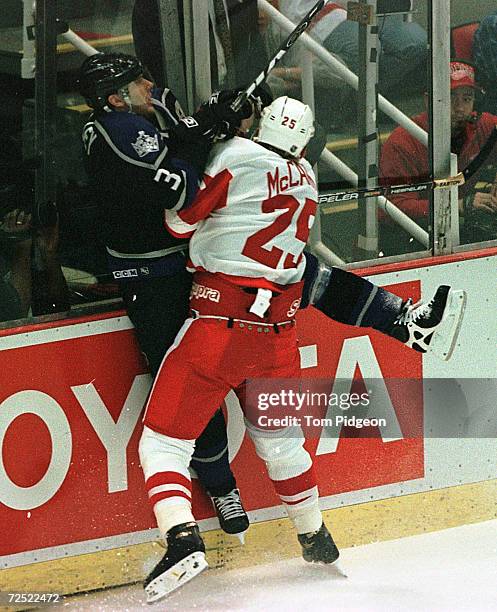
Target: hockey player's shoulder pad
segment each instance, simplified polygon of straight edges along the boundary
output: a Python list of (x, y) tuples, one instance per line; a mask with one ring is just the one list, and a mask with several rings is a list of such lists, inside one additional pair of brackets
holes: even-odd
[(231, 140), (220, 142), (214, 145), (210, 153), (206, 169), (206, 173), (210, 175), (216, 174), (226, 168), (233, 169), (240, 167), (246, 168), (256, 162), (259, 157), (267, 158), (267, 150), (263, 149), (256, 143), (246, 138), (235, 136)]
[(95, 123), (95, 127), (116, 155), (129, 162), (141, 165), (154, 167), (162, 161), (168, 149), (165, 139), (153, 124), (144, 117), (132, 113), (112, 112), (104, 115), (100, 115)]

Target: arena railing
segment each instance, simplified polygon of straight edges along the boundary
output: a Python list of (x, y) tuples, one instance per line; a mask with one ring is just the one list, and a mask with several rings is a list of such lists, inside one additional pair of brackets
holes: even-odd
[[(301, 36), (301, 44), (330, 68), (334, 74), (356, 90), (359, 90), (359, 77), (309, 35), (305, 33)], [(387, 198), (380, 196), (377, 200), (377, 206), (392, 218), (392, 220), (409, 233), (419, 242), (428, 249), (430, 245), (430, 237), (428, 233)], [(382, 95), (378, 93), (378, 108), (405, 129), (424, 145), (428, 147), (429, 143), (428, 133)], [(353, 186), (357, 186), (359, 181), (358, 176), (354, 171), (330, 151), (324, 149), (321, 155), (321, 160)], [(287, 34), (294, 30), (295, 24), (274, 7), (266, 0), (258, 0), (258, 6), (263, 11)], [(311, 245), (324, 258), (334, 266), (342, 260), (321, 241), (321, 236), (315, 231), (312, 235)], [(312, 76), (308, 76), (304, 92), (307, 96), (312, 88)], [(451, 165), (457, 167), (457, 157), (453, 155)], [(385, 262), (384, 257), (378, 261)]]

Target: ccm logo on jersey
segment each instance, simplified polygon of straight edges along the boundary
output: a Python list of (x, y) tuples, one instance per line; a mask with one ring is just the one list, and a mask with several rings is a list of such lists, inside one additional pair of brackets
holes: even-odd
[(113, 271), (113, 277), (116, 279), (128, 278), (137, 277), (138, 275), (138, 270), (136, 269), (126, 269), (128, 270), (123, 270)]
[(190, 299), (191, 297), (207, 299), (214, 302), (219, 303), (220, 299), (220, 293), (219, 291), (206, 286), (200, 285), (196, 283), (193, 283), (190, 295)]
[(287, 311), (287, 315), (290, 319), (291, 318), (296, 314), (300, 306), (301, 302), (301, 298), (294, 300), (291, 305), (289, 310)]

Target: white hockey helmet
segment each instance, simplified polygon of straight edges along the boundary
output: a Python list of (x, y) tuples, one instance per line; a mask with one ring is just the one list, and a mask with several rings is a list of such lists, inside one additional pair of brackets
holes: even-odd
[(254, 137), (254, 141), (272, 146), (298, 159), (315, 132), (313, 124), (313, 113), (309, 106), (293, 98), (284, 96), (278, 98), (263, 110), (257, 135)]

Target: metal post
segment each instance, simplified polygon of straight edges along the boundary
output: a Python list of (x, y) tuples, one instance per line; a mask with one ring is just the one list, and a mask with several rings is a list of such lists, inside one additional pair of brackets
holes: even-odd
[(209, 11), (208, 2), (198, 2), (198, 0), (193, 0), (192, 5), (192, 15), (193, 53), (193, 65), (194, 103), (195, 107), (208, 98), (212, 92), (211, 77), (210, 51), (209, 30)]
[(174, 93), (183, 108), (187, 108), (188, 100), (185, 79), (185, 68), (183, 48), (180, 33), (180, 23), (178, 5), (177, 0), (156, 0), (158, 3), (158, 12), (160, 25), (162, 54), (164, 71), (163, 77), (163, 81)]
[[(302, 69), (302, 101), (309, 106), (315, 115), (314, 77), (313, 70), (313, 57), (311, 52), (302, 45), (298, 44), (298, 52), (300, 60), (300, 64)], [(316, 218), (310, 233), (308, 242), (311, 246), (319, 241), (321, 236), (321, 226), (320, 209), (317, 210)], [(317, 183), (319, 182), (318, 167), (317, 162), (314, 166), (314, 171)]]
[(36, 170), (35, 191), (36, 205), (39, 211), (47, 202), (55, 202), (56, 196), (56, 177), (55, 144), (57, 98), (56, 97), (57, 73), (56, 68), (57, 64), (56, 45), (57, 41), (56, 4), (53, 0), (38, 0), (36, 5), (35, 28), (36, 63), (35, 80), (35, 153), (40, 161), (40, 167)]
[(23, 5), (23, 56), (21, 64), (21, 75), (23, 79), (32, 79), (35, 75), (35, 43), (32, 34), (32, 29), (35, 23), (35, 4), (33, 0), (24, 0)]
[[(378, 182), (378, 140), (377, 117), (378, 93), (377, 89), (378, 79), (378, 33), (376, 13), (376, 0), (363, 0), (355, 4), (362, 9), (359, 19), (359, 59), (358, 118), (359, 141), (358, 152), (358, 175), (360, 188), (375, 187)], [(377, 198), (371, 199), (359, 198), (359, 230), (357, 246), (361, 253), (361, 258), (371, 259), (378, 255), (378, 227)]]
[[(430, 54), (429, 69), (430, 73), (429, 86), (429, 112), (431, 129), (429, 133), (429, 157), (432, 176), (439, 177), (449, 176), (451, 171), (451, 148), (450, 83), (449, 67), (450, 57), (450, 0), (428, 0), (428, 15)], [(453, 190), (433, 190), (431, 195), (433, 204), (432, 225), (433, 229), (432, 240), (433, 254), (438, 255), (451, 252), (453, 246), (451, 228), (451, 200), (454, 196)]]
[(193, 33), (192, 10), (192, 0), (183, 0), (183, 18), (184, 30), (185, 52), (185, 79), (187, 103), (184, 109), (186, 112), (190, 113), (194, 112), (194, 81), (195, 83), (194, 72), (193, 45)]
[(66, 31), (61, 34), (67, 42), (71, 44), (79, 51), (83, 54), (88, 57), (99, 53), (99, 51), (74, 32), (72, 29), (68, 28)]
[[(354, 89), (358, 90), (358, 77), (344, 64), (335, 57), (305, 32), (301, 36), (299, 40), (320, 59), (331, 68), (334, 74), (341, 78)], [(379, 93), (378, 100), (378, 105), (381, 111), (391, 118), (397, 123), (402, 126), (419, 141), (427, 146), (428, 140), (428, 136), (426, 132), (406, 115)], [(266, 0), (258, 0), (258, 4), (259, 8), (269, 15), (274, 22), (281, 28), (284, 33), (289, 34), (295, 29), (296, 24), (291, 21), (282, 14)]]

